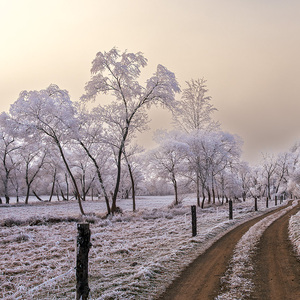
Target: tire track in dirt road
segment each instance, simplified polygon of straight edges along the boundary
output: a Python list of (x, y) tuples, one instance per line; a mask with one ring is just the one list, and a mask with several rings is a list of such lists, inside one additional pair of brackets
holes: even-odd
[[(158, 299), (161, 300), (209, 300), (213, 299), (220, 293), (220, 278), (224, 275), (230, 260), (233, 254), (233, 251), (237, 243), (241, 238), (249, 229), (253, 225), (267, 216), (272, 214), (282, 209), (286, 208), (286, 205), (277, 209), (255, 218), (240, 225), (230, 231), (213, 244), (210, 248), (206, 250), (203, 254), (196, 258), (166, 290)], [(256, 298), (260, 300), (264, 298)], [(282, 300), (286, 298), (279, 298)], [(288, 205), (291, 205), (291, 201)]]
[(254, 266), (255, 274), (254, 278), (255, 290), (250, 299), (281, 300), (300, 300), (300, 264), (293, 249), (293, 247), (288, 237), (288, 226), (290, 217), (298, 212), (300, 208), (298, 203), (298, 205), (273, 223), (266, 229), (258, 245), (258, 249), (254, 259)]

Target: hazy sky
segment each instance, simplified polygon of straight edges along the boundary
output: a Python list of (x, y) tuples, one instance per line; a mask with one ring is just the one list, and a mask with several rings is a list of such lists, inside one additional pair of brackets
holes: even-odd
[[(60, 88), (68, 90), (73, 100), (77, 100), (83, 92), (85, 83), (89, 80), (91, 63), (98, 51), (108, 51), (115, 46), (122, 50), (127, 49), (131, 52), (143, 52), (149, 63), (144, 72), (150, 75), (154, 72), (157, 64), (162, 64), (174, 72), (183, 89), (187, 80), (205, 77), (213, 103), (218, 110), (215, 116), (222, 124), (223, 129), (239, 135), (244, 139), (244, 159), (256, 160), (262, 151), (285, 150), (300, 138), (300, 1), (296, 0), (126, 0), (0, 0), (0, 111), (7, 111), (22, 90), (40, 90), (55, 82)], [(169, 117), (163, 117), (167, 113), (158, 109), (151, 113), (152, 128), (169, 127)], [(151, 145), (152, 132), (148, 132), (143, 141), (146, 146)]]

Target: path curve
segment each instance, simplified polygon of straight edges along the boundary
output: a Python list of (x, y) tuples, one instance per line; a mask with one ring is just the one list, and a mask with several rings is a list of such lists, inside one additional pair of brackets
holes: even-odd
[(300, 208), (299, 209), (299, 204), (286, 214), (281, 217), (269, 226), (264, 233), (258, 245), (258, 249), (254, 258), (254, 268), (255, 272), (254, 283), (256, 287), (251, 299), (294, 300), (300, 300), (300, 264), (293, 249), (293, 247), (288, 237), (288, 226), (290, 217), (298, 212)]
[[(247, 232), (249, 228), (262, 219), (267, 216), (287, 207), (288, 206), (283, 206), (250, 220), (238, 226), (223, 236), (201, 255), (196, 258), (180, 275), (179, 277), (174, 280), (164, 293), (161, 294), (158, 300), (203, 300), (214, 299), (218, 294), (220, 290), (220, 278), (224, 275), (233, 252), (235, 246), (242, 236)], [(288, 205), (292, 205), (290, 201)]]

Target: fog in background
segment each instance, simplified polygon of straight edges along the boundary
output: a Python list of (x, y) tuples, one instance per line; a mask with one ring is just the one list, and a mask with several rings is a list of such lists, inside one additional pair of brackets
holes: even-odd
[[(84, 0), (54, 0), (50, 1), (30, 0), (0, 0), (0, 111), (7, 111), (22, 90), (39, 90), (48, 87), (50, 83), (57, 84), (60, 88), (68, 90), (73, 100), (78, 100), (84, 91), (84, 85), (89, 80), (91, 63), (98, 51), (108, 51), (115, 46), (121, 50), (127, 49), (131, 52), (143, 52), (148, 61), (143, 78), (145, 79), (155, 71), (157, 64), (162, 64), (175, 73), (183, 89), (187, 80), (201, 78), (205, 78), (213, 103), (218, 110), (214, 117), (222, 123), (222, 129), (240, 135), (244, 141), (244, 159), (254, 162), (259, 161), (260, 153), (285, 150), (300, 140), (300, 58), (300, 1), (258, 0), (245, 1), (231, 0), (155, 0), (151, 1), (137, 0)], [(140, 143), (147, 147), (153, 147), (152, 137), (154, 129), (171, 127), (171, 118), (169, 113), (161, 109), (154, 109), (149, 113), (152, 120), (150, 124), (151, 130), (140, 137)]]

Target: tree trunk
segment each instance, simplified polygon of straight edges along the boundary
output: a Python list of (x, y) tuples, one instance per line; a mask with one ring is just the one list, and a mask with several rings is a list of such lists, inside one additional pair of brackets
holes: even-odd
[(215, 204), (215, 200), (216, 198), (215, 193), (214, 182), (214, 178), (212, 173), (211, 187), (212, 191), (213, 204)]
[(66, 198), (62, 189), (60, 189), (60, 191), (63, 201), (68, 201), (68, 198)]
[(196, 188), (197, 202), (197, 206), (200, 207), (200, 184), (199, 175), (197, 171), (196, 177), (197, 175), (196, 180)]
[(27, 185), (26, 193), (25, 204), (28, 204), (30, 189), (30, 185)]
[(215, 201), (216, 197), (214, 187), (212, 187), (212, 192), (213, 200), (213, 204), (215, 204)]
[(55, 170), (53, 178), (53, 181), (50, 195), (49, 200), (49, 202), (51, 202), (54, 192), (56, 177), (56, 168)]
[(85, 215), (82, 205), (81, 200), (81, 196), (75, 179), (72, 173), (67, 161), (66, 160), (63, 150), (58, 140), (56, 142), (60, 152), (65, 165), (72, 181), (75, 191), (75, 196), (78, 201), (80, 211), (82, 215)]
[(205, 198), (205, 194), (203, 190), (203, 198), (201, 204), (201, 208), (203, 209), (204, 208)]
[(207, 187), (208, 201), (209, 205), (211, 202), (211, 195), (209, 187)]
[(56, 191), (57, 200), (60, 201), (59, 194), (59, 190), (57, 186)]
[(110, 207), (109, 198), (106, 191), (100, 170), (100, 169), (96, 160), (91, 154), (90, 152), (82, 142), (80, 142), (80, 145), (83, 147), (87, 154), (94, 164), (94, 165), (96, 168), (97, 175), (101, 188), (102, 191), (105, 199), (107, 210), (107, 211), (108, 216), (111, 212)]
[(34, 190), (32, 190), (32, 191), (34, 195), (39, 201), (44, 202), (46, 202), (44, 200), (40, 198)]
[(119, 188), (121, 177), (121, 158), (123, 151), (123, 146), (122, 144), (119, 150), (117, 164), (117, 176), (115, 188), (112, 197), (112, 201), (111, 212), (113, 215), (117, 208), (116, 204), (118, 192), (119, 192)]
[[(117, 207), (116, 205), (117, 197), (119, 190), (120, 183), (121, 177), (121, 162), (123, 151), (125, 146), (125, 142), (128, 134), (129, 128), (130, 120), (127, 119), (127, 127), (125, 128), (125, 132), (124, 132), (120, 147), (119, 148), (117, 162), (117, 176), (116, 183), (112, 199), (112, 203), (111, 212), (113, 213), (116, 211)], [(133, 118), (133, 115), (132, 116)]]
[(205, 198), (206, 200), (205, 190), (205, 186), (203, 182), (202, 183), (202, 199), (201, 206), (202, 210), (204, 208)]
[(132, 190), (132, 197), (133, 207), (133, 211), (136, 211), (136, 206), (135, 191), (135, 184), (132, 170), (130, 165), (128, 161), (127, 160), (126, 158), (129, 173), (130, 175)]
[(227, 195), (225, 195), (226, 202), (227, 204), (229, 200), (228, 199)]
[(172, 179), (173, 183), (174, 190), (175, 196), (175, 205), (178, 205), (179, 201), (178, 203), (178, 195), (177, 182), (175, 178), (173, 176), (173, 181)]
[(246, 193), (244, 191), (242, 194), (243, 201), (245, 202), (246, 200)]
[(8, 185), (9, 175), (9, 171), (6, 170), (6, 174), (4, 184), (4, 195), (5, 193), (4, 197), (5, 195), (6, 204), (9, 204), (10, 200), (9, 194), (8, 191)]
[(69, 199), (69, 186), (67, 174), (65, 174), (66, 187), (66, 191), (67, 195), (66, 196), (67, 202)]

